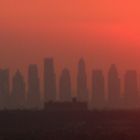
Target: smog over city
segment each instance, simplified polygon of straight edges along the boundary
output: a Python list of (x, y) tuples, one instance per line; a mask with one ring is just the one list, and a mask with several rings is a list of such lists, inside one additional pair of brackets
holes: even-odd
[(125, 140), (140, 139), (140, 45), (140, 2), (137, 0), (120, 0), (116, 1), (106, 0), (45, 0), (4, 0), (0, 2), (0, 140), (55, 140)]

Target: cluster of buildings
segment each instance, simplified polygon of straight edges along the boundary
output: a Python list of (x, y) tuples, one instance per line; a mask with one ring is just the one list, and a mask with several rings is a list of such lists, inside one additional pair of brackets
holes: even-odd
[[(54, 66), (54, 62), (52, 58), (46, 58), (44, 61), (44, 75), (43, 88), (44, 86), (43, 95), (43, 101), (41, 98), (40, 79), (37, 65), (29, 65), (28, 72), (28, 80), (26, 83), (22, 73), (18, 70), (12, 78), (12, 84), (10, 89), (9, 70), (7, 69), (0, 69), (0, 109), (40, 109), (43, 107), (44, 103), (48, 103), (48, 105), (53, 105), (50, 107), (57, 105), (63, 106), (68, 106), (73, 103), (72, 83), (71, 79), (71, 75), (70, 70), (66, 68), (62, 70), (61, 75), (59, 81), (59, 88), (57, 91), (56, 80), (56, 75)], [(78, 66), (77, 77), (77, 86), (76, 84), (77, 89), (76, 93), (78, 94), (74, 98), (75, 104), (78, 105), (81, 103), (87, 103), (91, 109), (140, 109), (140, 100), (138, 84), (138, 78), (136, 70), (128, 70), (124, 76), (124, 91), (122, 94), (122, 90), (120, 81), (121, 81), (115, 64), (111, 65), (108, 72), (108, 77), (106, 81), (105, 79), (102, 70), (93, 70), (91, 80), (92, 78), (92, 89), (90, 94), (87, 83), (86, 67), (83, 59), (80, 59)], [(107, 91), (105, 86), (107, 82)], [(53, 102), (57, 104), (55, 104), (49, 104)], [(59, 99), (56, 98), (59, 94)], [(44, 105), (47, 107), (47, 104)]]

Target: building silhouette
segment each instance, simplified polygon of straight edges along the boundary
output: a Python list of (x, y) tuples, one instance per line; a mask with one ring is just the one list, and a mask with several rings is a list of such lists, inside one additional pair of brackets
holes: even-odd
[(10, 105), (10, 91), (9, 76), (9, 70), (7, 69), (0, 69), (0, 109), (9, 109)]
[(29, 65), (28, 74), (28, 91), (27, 98), (28, 104), (27, 104), (29, 109), (39, 109), (41, 106), (40, 90), (40, 82), (38, 70), (37, 65), (33, 64), (31, 65)]
[(106, 100), (105, 99), (105, 83), (103, 74), (101, 70), (93, 70), (92, 77), (92, 104), (93, 108), (98, 109), (104, 109), (105, 107)]
[(47, 102), (52, 101), (56, 101), (56, 76), (54, 67), (54, 63), (52, 58), (46, 58), (44, 62), (44, 93), (45, 101)]
[(108, 104), (109, 102), (108, 107), (111, 109), (119, 109), (121, 106), (121, 101), (120, 86), (120, 80), (117, 69), (115, 65), (116, 64), (112, 64), (109, 70), (108, 75)]
[(12, 80), (12, 92), (11, 96), (12, 100), (12, 108), (15, 109), (25, 109), (25, 82), (23, 77), (20, 71), (18, 69), (14, 76)]
[(78, 69), (77, 80), (77, 97), (78, 101), (87, 102), (88, 102), (88, 90), (87, 83), (86, 68), (85, 63), (83, 58), (81, 58), (78, 65)]
[(128, 109), (132, 108), (136, 108), (140, 107), (139, 105), (140, 105), (139, 101), (138, 86), (137, 72), (134, 70), (129, 70), (125, 73), (124, 86), (124, 98), (125, 108), (129, 108)]
[[(102, 70), (92, 70), (92, 83), (91, 102), (89, 102), (89, 97), (87, 82), (86, 68), (85, 63), (83, 58), (79, 59), (76, 83), (77, 101), (72, 103), (72, 84), (70, 71), (66, 68), (62, 70), (60, 77), (58, 87), (59, 85), (59, 96), (60, 102), (56, 100), (57, 93), (56, 84), (56, 75), (55, 71), (53, 58), (46, 58), (44, 61), (44, 95), (45, 105), (51, 105), (51, 107), (58, 105), (60, 110), (61, 105), (72, 106), (78, 103), (83, 104), (91, 103), (90, 108), (97, 109), (109, 109), (113, 110), (118, 109), (140, 109), (140, 99), (139, 95), (138, 76), (136, 70), (127, 70), (124, 76), (124, 84), (122, 89), (123, 93), (121, 95), (121, 83), (117, 68), (115, 64), (112, 64), (109, 69), (107, 76), (107, 95), (106, 90), (105, 84), (106, 84)], [(27, 93), (26, 97), (26, 90), (24, 78), (20, 71), (17, 70), (12, 79), (11, 93), (10, 90), (10, 78), (9, 69), (0, 69), (0, 110), (5, 109), (40, 109), (44, 103), (41, 99), (41, 94), (40, 79), (37, 64), (30, 64), (28, 68)]]
[(66, 102), (68, 101), (64, 102), (56, 102), (58, 101), (54, 102), (49, 102), (45, 103), (44, 111), (45, 110), (49, 112), (73, 112), (71, 113), (76, 112), (80, 112), (78, 111), (83, 112), (87, 111), (85, 112), (87, 112), (88, 108), (87, 102), (80, 102), (76, 100), (78, 99), (74, 98), (73, 98), (71, 102)]
[(60, 75), (59, 87), (59, 91), (60, 101), (63, 102), (68, 102), (72, 101), (72, 95), (71, 82), (71, 78), (69, 70), (65, 68), (62, 72), (61, 77)]

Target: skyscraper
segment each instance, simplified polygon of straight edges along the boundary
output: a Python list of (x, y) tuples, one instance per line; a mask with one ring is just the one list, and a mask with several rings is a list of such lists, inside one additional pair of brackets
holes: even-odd
[(104, 78), (103, 74), (101, 70), (93, 70), (92, 79), (92, 104), (93, 108), (97, 109), (101, 109), (105, 108), (105, 85)]
[(37, 65), (29, 65), (28, 74), (28, 96), (27, 94), (28, 107), (31, 109), (39, 109), (41, 107), (40, 94), (40, 85), (39, 80), (40, 82), (39, 77)]
[(12, 108), (15, 109), (24, 109), (25, 107), (25, 82), (23, 77), (20, 71), (18, 70), (15, 74), (12, 81), (12, 96), (11, 94), (12, 98), (11, 96), (12, 100)]
[(72, 101), (72, 95), (71, 82), (71, 78), (70, 73), (68, 69), (64, 69), (62, 72), (59, 83), (59, 91), (60, 101), (64, 102), (68, 102)]
[(45, 101), (49, 102), (50, 101), (56, 101), (56, 76), (54, 68), (54, 63), (52, 58), (46, 58), (44, 62), (44, 91)]
[(109, 106), (107, 106), (111, 109), (116, 109), (120, 108), (121, 103), (120, 86), (120, 80), (117, 69), (115, 65), (116, 64), (112, 64), (109, 70), (108, 75), (108, 100)]
[(138, 83), (137, 74), (135, 70), (128, 70), (125, 75), (124, 86), (124, 97), (125, 107), (128, 108), (138, 108), (139, 104), (140, 106), (139, 101), (138, 87)]
[(9, 109), (10, 103), (10, 92), (9, 94), (10, 91), (9, 90), (10, 86), (9, 81), (10, 83), (9, 78), (9, 70), (7, 69), (0, 69), (0, 109)]
[(78, 101), (87, 102), (88, 102), (88, 92), (87, 81), (86, 70), (85, 66), (86, 68), (85, 64), (84, 59), (81, 58), (78, 65), (78, 69), (77, 80), (77, 95)]

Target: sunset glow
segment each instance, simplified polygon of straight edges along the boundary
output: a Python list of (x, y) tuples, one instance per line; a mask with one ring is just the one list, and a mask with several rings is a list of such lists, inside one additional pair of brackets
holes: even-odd
[(122, 69), (132, 67), (139, 69), (138, 65), (140, 58), (140, 29), (139, 25), (140, 21), (140, 11), (139, 7), (140, 3), (138, 0), (131, 1), (121, 0), (116, 1), (108, 0), (100, 0), (96, 1), (90, 0), (79, 0), (75, 1), (73, 0), (69, 1), (61, 0), (23, 0), (25, 1), (14, 0), (0, 1), (0, 54), (1, 58), (0, 60), (1, 66), (9, 67), (13, 69), (19, 67), (23, 68), (30, 63), (36, 63), (41, 64), (42, 59), (47, 56), (52, 56), (58, 60), (56, 61), (63, 63), (61, 67), (67, 66), (71, 66), (75, 67), (76, 63), (81, 56), (84, 56), (87, 61), (87, 65), (91, 64), (89, 69), (93, 68), (91, 67), (108, 68), (109, 63), (116, 63), (120, 65)]

